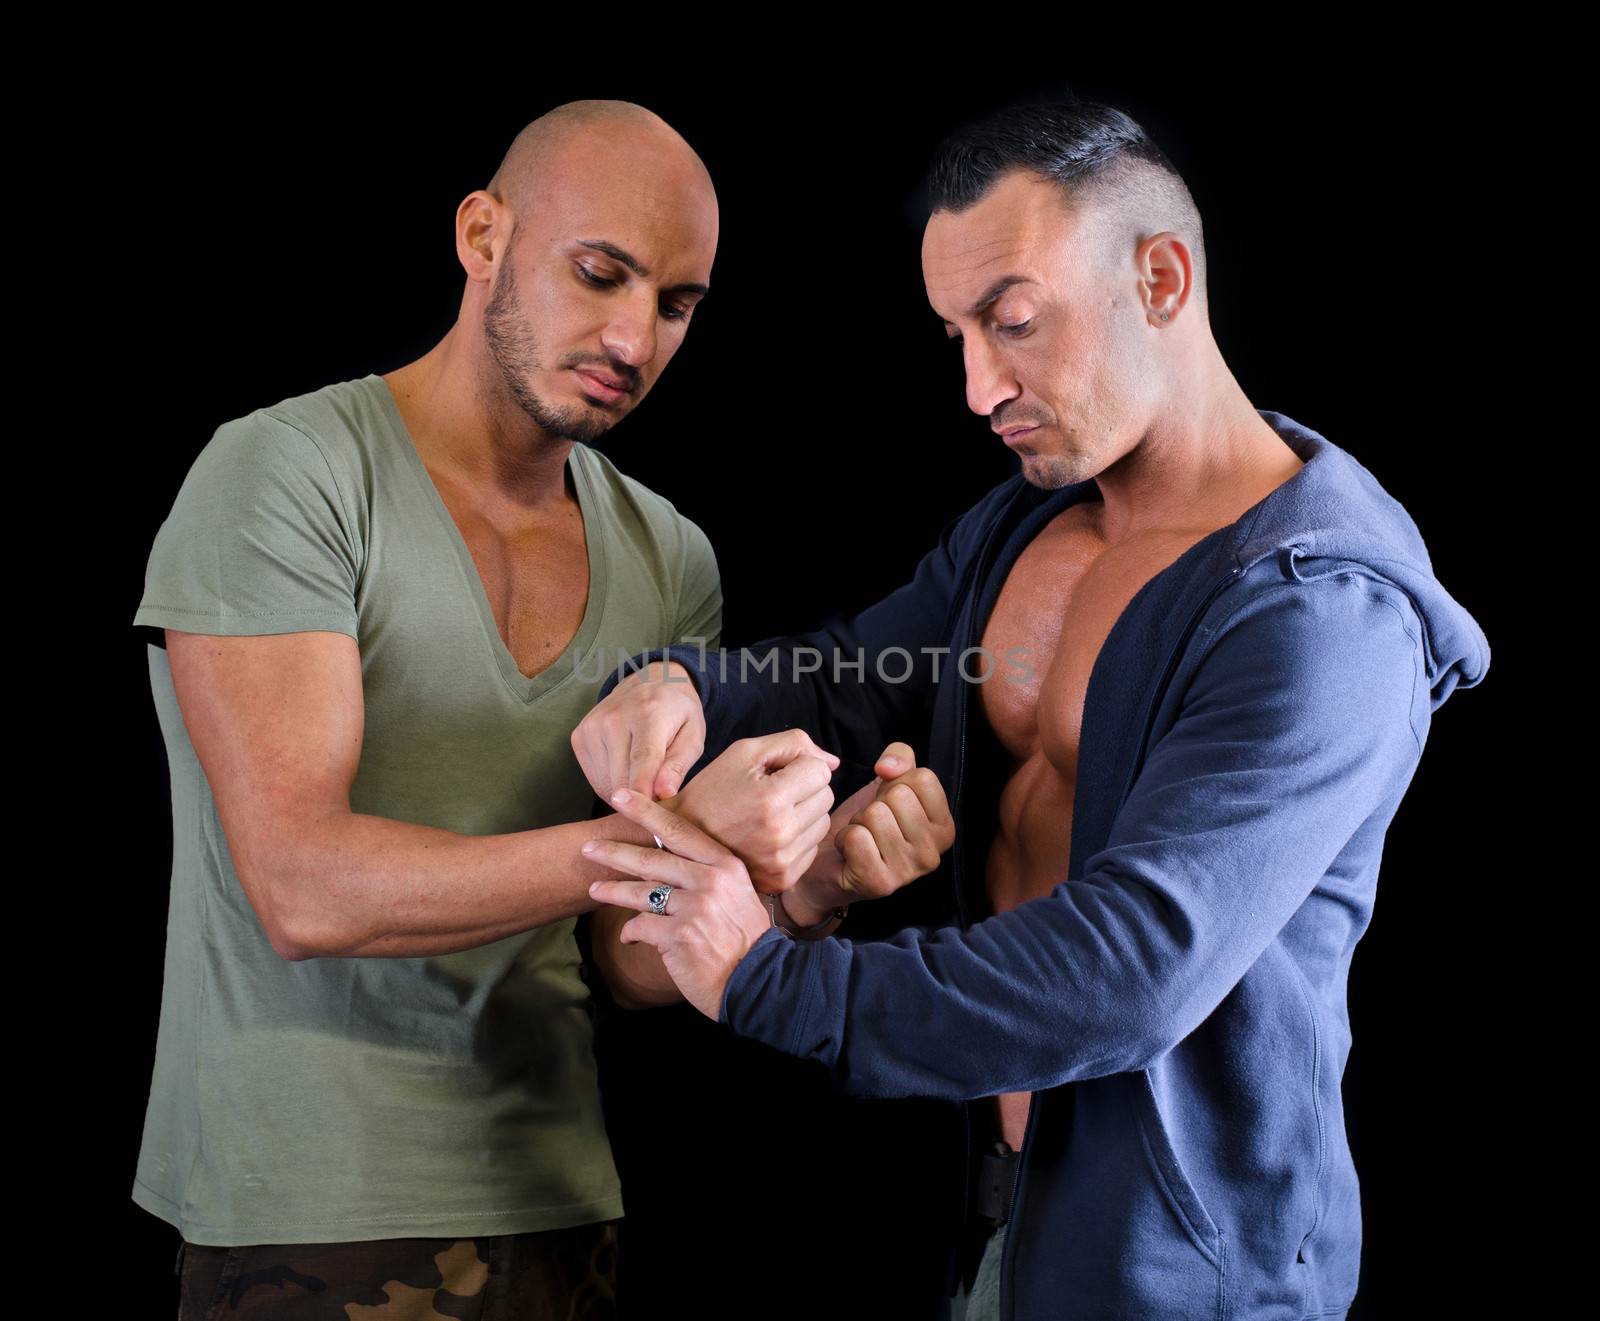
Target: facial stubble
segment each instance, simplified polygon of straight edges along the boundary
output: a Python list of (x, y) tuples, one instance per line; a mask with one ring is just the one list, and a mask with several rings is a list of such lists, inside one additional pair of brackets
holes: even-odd
[(612, 423), (597, 406), (556, 407), (549, 404), (535, 392), (529, 382), (544, 368), (537, 342), (523, 310), (517, 291), (512, 261), (508, 258), (497, 275), (494, 290), (484, 313), (484, 337), (489, 350), (512, 398), (535, 423), (551, 437), (590, 445), (609, 430)]

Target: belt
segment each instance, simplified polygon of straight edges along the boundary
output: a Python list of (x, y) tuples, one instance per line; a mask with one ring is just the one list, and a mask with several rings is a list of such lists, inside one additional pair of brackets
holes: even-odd
[(1011, 1217), (1020, 1156), (1003, 1141), (996, 1141), (991, 1151), (983, 1154), (978, 1164), (975, 1209), (978, 1214), (993, 1222), (996, 1228), (1005, 1225)]

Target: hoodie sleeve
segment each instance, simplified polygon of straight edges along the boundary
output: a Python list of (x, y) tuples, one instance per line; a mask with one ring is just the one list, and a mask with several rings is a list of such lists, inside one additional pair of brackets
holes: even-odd
[(887, 597), (850, 618), (835, 614), (811, 632), (769, 638), (744, 648), (709, 650), (703, 646), (682, 644), (639, 653), (606, 679), (596, 698), (603, 701), (621, 679), (651, 660), (668, 657), (684, 664), (697, 688), (707, 721), (706, 761), (736, 738), (797, 727), (844, 760), (870, 767), (891, 740), (914, 738), (928, 696), (940, 675), (958, 660), (947, 643), (947, 618), (968, 563), (978, 552), (1000, 496), (1009, 491), (1004, 484), (944, 528), (936, 547), (923, 556), (911, 580)]
[(1194, 1030), (1221, 1003), (1360, 832), (1372, 859), (1420, 757), (1429, 714), (1416, 615), (1406, 595), (1374, 576), (1347, 573), (1303, 582), (1276, 583), (1250, 596), (1219, 624), (1169, 727), (1154, 741), (1102, 848), (1084, 861), (1080, 878), (969, 928), (911, 929), (883, 942), (760, 940), (738, 965), (725, 991), (721, 1020), (737, 1032), (829, 1067), (848, 1093), (966, 1099), (1146, 1068)]

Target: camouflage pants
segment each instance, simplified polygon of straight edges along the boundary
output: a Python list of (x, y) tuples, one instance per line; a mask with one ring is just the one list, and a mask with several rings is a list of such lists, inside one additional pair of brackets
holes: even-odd
[(219, 1321), (224, 1318), (249, 1318), (253, 1321), (485, 1321), (597, 1321), (615, 1318), (616, 1220), (569, 1228), (475, 1239), (415, 1238), (351, 1242), (226, 1247), (181, 1243), (179, 1261), (181, 1282), (178, 1321)]

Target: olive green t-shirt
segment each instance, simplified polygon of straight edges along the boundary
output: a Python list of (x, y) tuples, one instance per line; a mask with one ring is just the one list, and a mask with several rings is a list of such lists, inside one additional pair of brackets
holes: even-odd
[[(284, 959), (274, 951), (239, 884), (211, 792), (177, 707), (165, 650), (151, 643), (146, 654), (171, 774), (173, 853), (163, 994), (152, 1082), (132, 1198), (194, 1242), (219, 1245), (520, 1233), (621, 1216), (620, 1187), (603, 1126), (592, 1047), (590, 1006), (570, 918), (448, 956)], [(134, 623), (203, 634), (254, 635), (333, 630), (358, 641), (366, 725), (351, 810), (471, 835), (501, 834), (589, 818), (594, 800), (568, 739), (621, 657), (686, 638), (719, 642), (722, 602), (716, 561), (702, 530), (590, 447), (573, 443), (567, 460), (582, 511), (591, 577), (583, 623), (560, 659), (531, 679), (521, 674), (500, 636), (469, 550), (425, 468), (386, 382), (377, 373), (281, 401), (220, 425), (194, 462), (154, 542)]]

